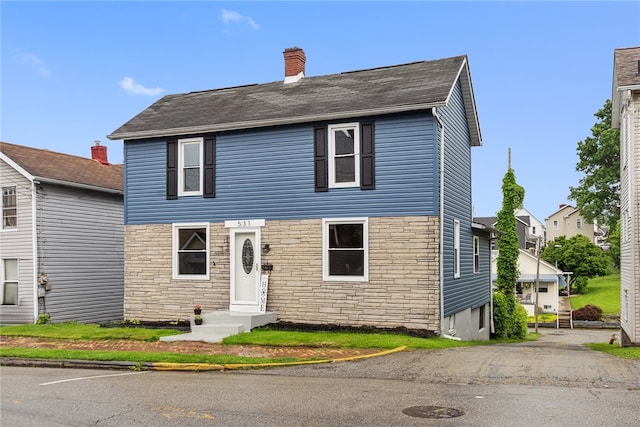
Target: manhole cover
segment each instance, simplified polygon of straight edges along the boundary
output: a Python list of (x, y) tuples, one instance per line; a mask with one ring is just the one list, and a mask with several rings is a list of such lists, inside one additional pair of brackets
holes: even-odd
[(419, 418), (431, 418), (436, 419), (453, 418), (458, 417), (464, 415), (464, 411), (453, 408), (449, 408), (440, 406), (417, 406), (413, 407), (405, 408), (402, 412), (406, 415)]

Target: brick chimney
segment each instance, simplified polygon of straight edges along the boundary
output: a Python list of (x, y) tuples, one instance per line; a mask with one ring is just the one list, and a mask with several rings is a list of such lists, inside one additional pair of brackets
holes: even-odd
[(100, 146), (100, 141), (95, 141), (95, 145), (91, 147), (91, 156), (92, 160), (98, 161), (100, 163), (104, 165), (109, 165), (107, 154), (107, 146)]
[(305, 74), (305, 68), (306, 56), (303, 50), (298, 47), (292, 47), (284, 50), (285, 72), (285, 83), (291, 83), (296, 82), (303, 78)]

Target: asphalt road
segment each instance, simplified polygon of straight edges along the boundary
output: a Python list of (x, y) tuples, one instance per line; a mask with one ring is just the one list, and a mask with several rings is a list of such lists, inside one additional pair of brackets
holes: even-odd
[(640, 426), (640, 361), (629, 361), (586, 349), (581, 342), (607, 342), (612, 331), (543, 330), (544, 336), (537, 342), (506, 345), (495, 345), (433, 351), (409, 351), (361, 361), (249, 371), (217, 372), (139, 372), (13, 367), (0, 367), (0, 423), (4, 426), (348, 426)]

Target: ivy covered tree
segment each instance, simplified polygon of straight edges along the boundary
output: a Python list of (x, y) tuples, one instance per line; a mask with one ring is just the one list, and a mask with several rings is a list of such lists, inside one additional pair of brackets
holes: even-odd
[(494, 294), (494, 323), (496, 336), (503, 338), (521, 339), (526, 337), (527, 330), (526, 311), (515, 299), (515, 289), (519, 274), (518, 268), (519, 244), (515, 211), (523, 205), (525, 191), (523, 187), (517, 184), (514, 171), (510, 166), (502, 181), (503, 201), (501, 210), (497, 213), (497, 228), (500, 232), (497, 241), (498, 250), (496, 290)]
[(513, 294), (515, 299), (515, 288), (519, 274), (518, 268), (519, 246), (519, 241), (517, 231), (517, 223), (515, 211), (522, 206), (524, 199), (524, 188), (517, 184), (513, 169), (509, 168), (503, 179), (502, 184), (503, 199), (502, 208), (497, 215), (497, 228), (500, 232), (497, 242), (498, 249), (497, 268), (497, 289), (507, 295)]

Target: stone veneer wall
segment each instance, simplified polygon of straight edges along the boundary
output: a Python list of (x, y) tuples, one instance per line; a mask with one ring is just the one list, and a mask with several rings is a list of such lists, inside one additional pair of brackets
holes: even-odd
[[(440, 331), (439, 224), (438, 217), (369, 218), (369, 282), (322, 282), (322, 220), (267, 221), (261, 232), (261, 243), (270, 245), (270, 252), (262, 255), (262, 263), (273, 263), (273, 270), (270, 274), (267, 310), (276, 312), (280, 321), (314, 324), (335, 324), (353, 326), (402, 327)], [(171, 225), (131, 225), (126, 227), (125, 306), (125, 318), (145, 320), (173, 320), (189, 318), (194, 303), (202, 304), (204, 311), (229, 309), (229, 230), (222, 224), (211, 224), (211, 272), (209, 281), (195, 281), (175, 280), (171, 278)]]

